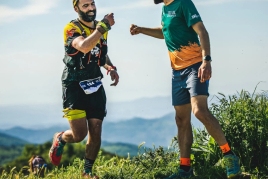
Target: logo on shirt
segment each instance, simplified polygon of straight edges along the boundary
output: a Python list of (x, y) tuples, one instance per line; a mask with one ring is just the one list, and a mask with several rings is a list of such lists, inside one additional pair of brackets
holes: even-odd
[(168, 11), (167, 16), (168, 17), (176, 17), (176, 12), (174, 11)]
[(67, 35), (68, 37), (72, 37), (74, 34), (76, 30), (75, 28), (70, 29), (72, 30), (67, 30)]
[(193, 18), (191, 19), (199, 18), (201, 16), (197, 14), (195, 14), (191, 16)]
[(91, 50), (91, 55), (97, 57), (99, 56), (100, 52), (100, 48), (96, 46)]

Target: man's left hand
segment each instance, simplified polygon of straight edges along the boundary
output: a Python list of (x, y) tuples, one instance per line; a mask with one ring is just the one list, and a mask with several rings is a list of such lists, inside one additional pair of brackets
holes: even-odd
[(212, 76), (211, 62), (206, 62), (204, 60), (198, 71), (198, 78), (200, 78), (201, 83), (202, 83), (210, 79)]
[(111, 80), (115, 82), (110, 85), (111, 86), (116, 86), (118, 84), (119, 80), (119, 76), (116, 70), (111, 70), (110, 72)]

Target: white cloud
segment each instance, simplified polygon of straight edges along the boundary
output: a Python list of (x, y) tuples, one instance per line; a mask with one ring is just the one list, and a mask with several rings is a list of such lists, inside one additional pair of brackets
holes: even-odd
[(193, 0), (194, 3), (198, 5), (207, 5), (222, 4), (226, 3), (243, 2), (241, 3), (250, 2), (267, 2), (268, 0)]
[(137, 1), (129, 3), (122, 3), (119, 5), (115, 6), (111, 6), (101, 7), (100, 5), (99, 9), (97, 6), (98, 10), (98, 13), (102, 14), (105, 13), (110, 12), (108, 11), (112, 9), (113, 11), (124, 10), (128, 10), (142, 8), (147, 8), (154, 7), (154, 5), (153, 1), (149, 1), (139, 0), (141, 1)]
[(0, 24), (7, 22), (14, 21), (25, 18), (25, 17), (43, 14), (48, 13), (51, 8), (55, 7), (55, 6), (59, 0), (28, 0), (28, 4), (23, 7), (17, 8), (13, 8), (5, 6), (0, 6)]
[[(120, 1), (117, 6), (111, 7), (109, 4), (109, 9), (132, 9), (143, 8), (154, 7), (155, 5), (153, 1), (154, 0), (141, 0), (133, 2), (131, 1)], [(241, 3), (250, 2), (267, 2), (268, 0), (192, 0), (195, 4), (204, 5), (222, 4), (224, 3), (243, 2)], [(131, 2), (132, 3), (127, 3), (127, 2)], [(160, 5), (157, 6), (161, 6), (161, 3)]]
[[(141, 0), (133, 2), (131, 1), (122, 1), (122, 3), (118, 3), (118, 5), (116, 6), (111, 6), (109, 5), (105, 7), (98, 8), (100, 13), (105, 12), (106, 12), (111, 9), (113, 9), (113, 11), (118, 10), (126, 10), (142, 8), (152, 8), (155, 6), (156, 6), (153, 1), (153, 0)], [(239, 2), (243, 3), (248, 2), (267, 2), (268, 0), (192, 0), (195, 4), (200, 5), (214, 5), (228, 3)], [(131, 2), (132, 3), (127, 3), (127, 2)], [(157, 6), (161, 6), (161, 3), (160, 5)]]
[(150, 7), (154, 5), (153, 1), (147, 1), (141, 0), (143, 1), (133, 2), (135, 3), (130, 3), (126, 5), (119, 7), (122, 9), (132, 9), (141, 8)]

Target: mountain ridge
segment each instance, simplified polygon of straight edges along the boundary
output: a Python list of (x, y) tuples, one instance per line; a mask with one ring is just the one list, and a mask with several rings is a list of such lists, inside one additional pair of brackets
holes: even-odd
[[(177, 129), (173, 113), (171, 113), (155, 119), (146, 119), (137, 117), (126, 121), (112, 122), (103, 122), (102, 138), (104, 141), (116, 143), (117, 142), (127, 143), (137, 145), (145, 141), (147, 147), (151, 147), (154, 145), (159, 145), (167, 147), (170, 143), (172, 139), (177, 133)], [(9, 129), (1, 130), (0, 131), (5, 134), (12, 136), (34, 143), (38, 144), (43, 143), (48, 141), (52, 141), (52, 138), (55, 132), (64, 131), (70, 128), (67, 123), (65, 125), (49, 127), (41, 129), (29, 129), (18, 126)]]
[(18, 146), (22, 146), (28, 143), (30, 143), (26, 141), (17, 137), (8, 135), (9, 134), (2, 133), (0, 130), (0, 147), (5, 147)]

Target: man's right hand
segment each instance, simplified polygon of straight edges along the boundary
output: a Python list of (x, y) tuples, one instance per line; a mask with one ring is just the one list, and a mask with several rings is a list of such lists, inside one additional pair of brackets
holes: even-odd
[(137, 34), (141, 33), (141, 28), (136, 25), (132, 24), (131, 23), (130, 30), (131, 35), (137, 35)]
[(105, 15), (104, 19), (107, 19), (109, 22), (110, 26), (113, 26), (115, 23), (114, 18), (114, 14), (112, 13), (108, 13), (110, 14)]

